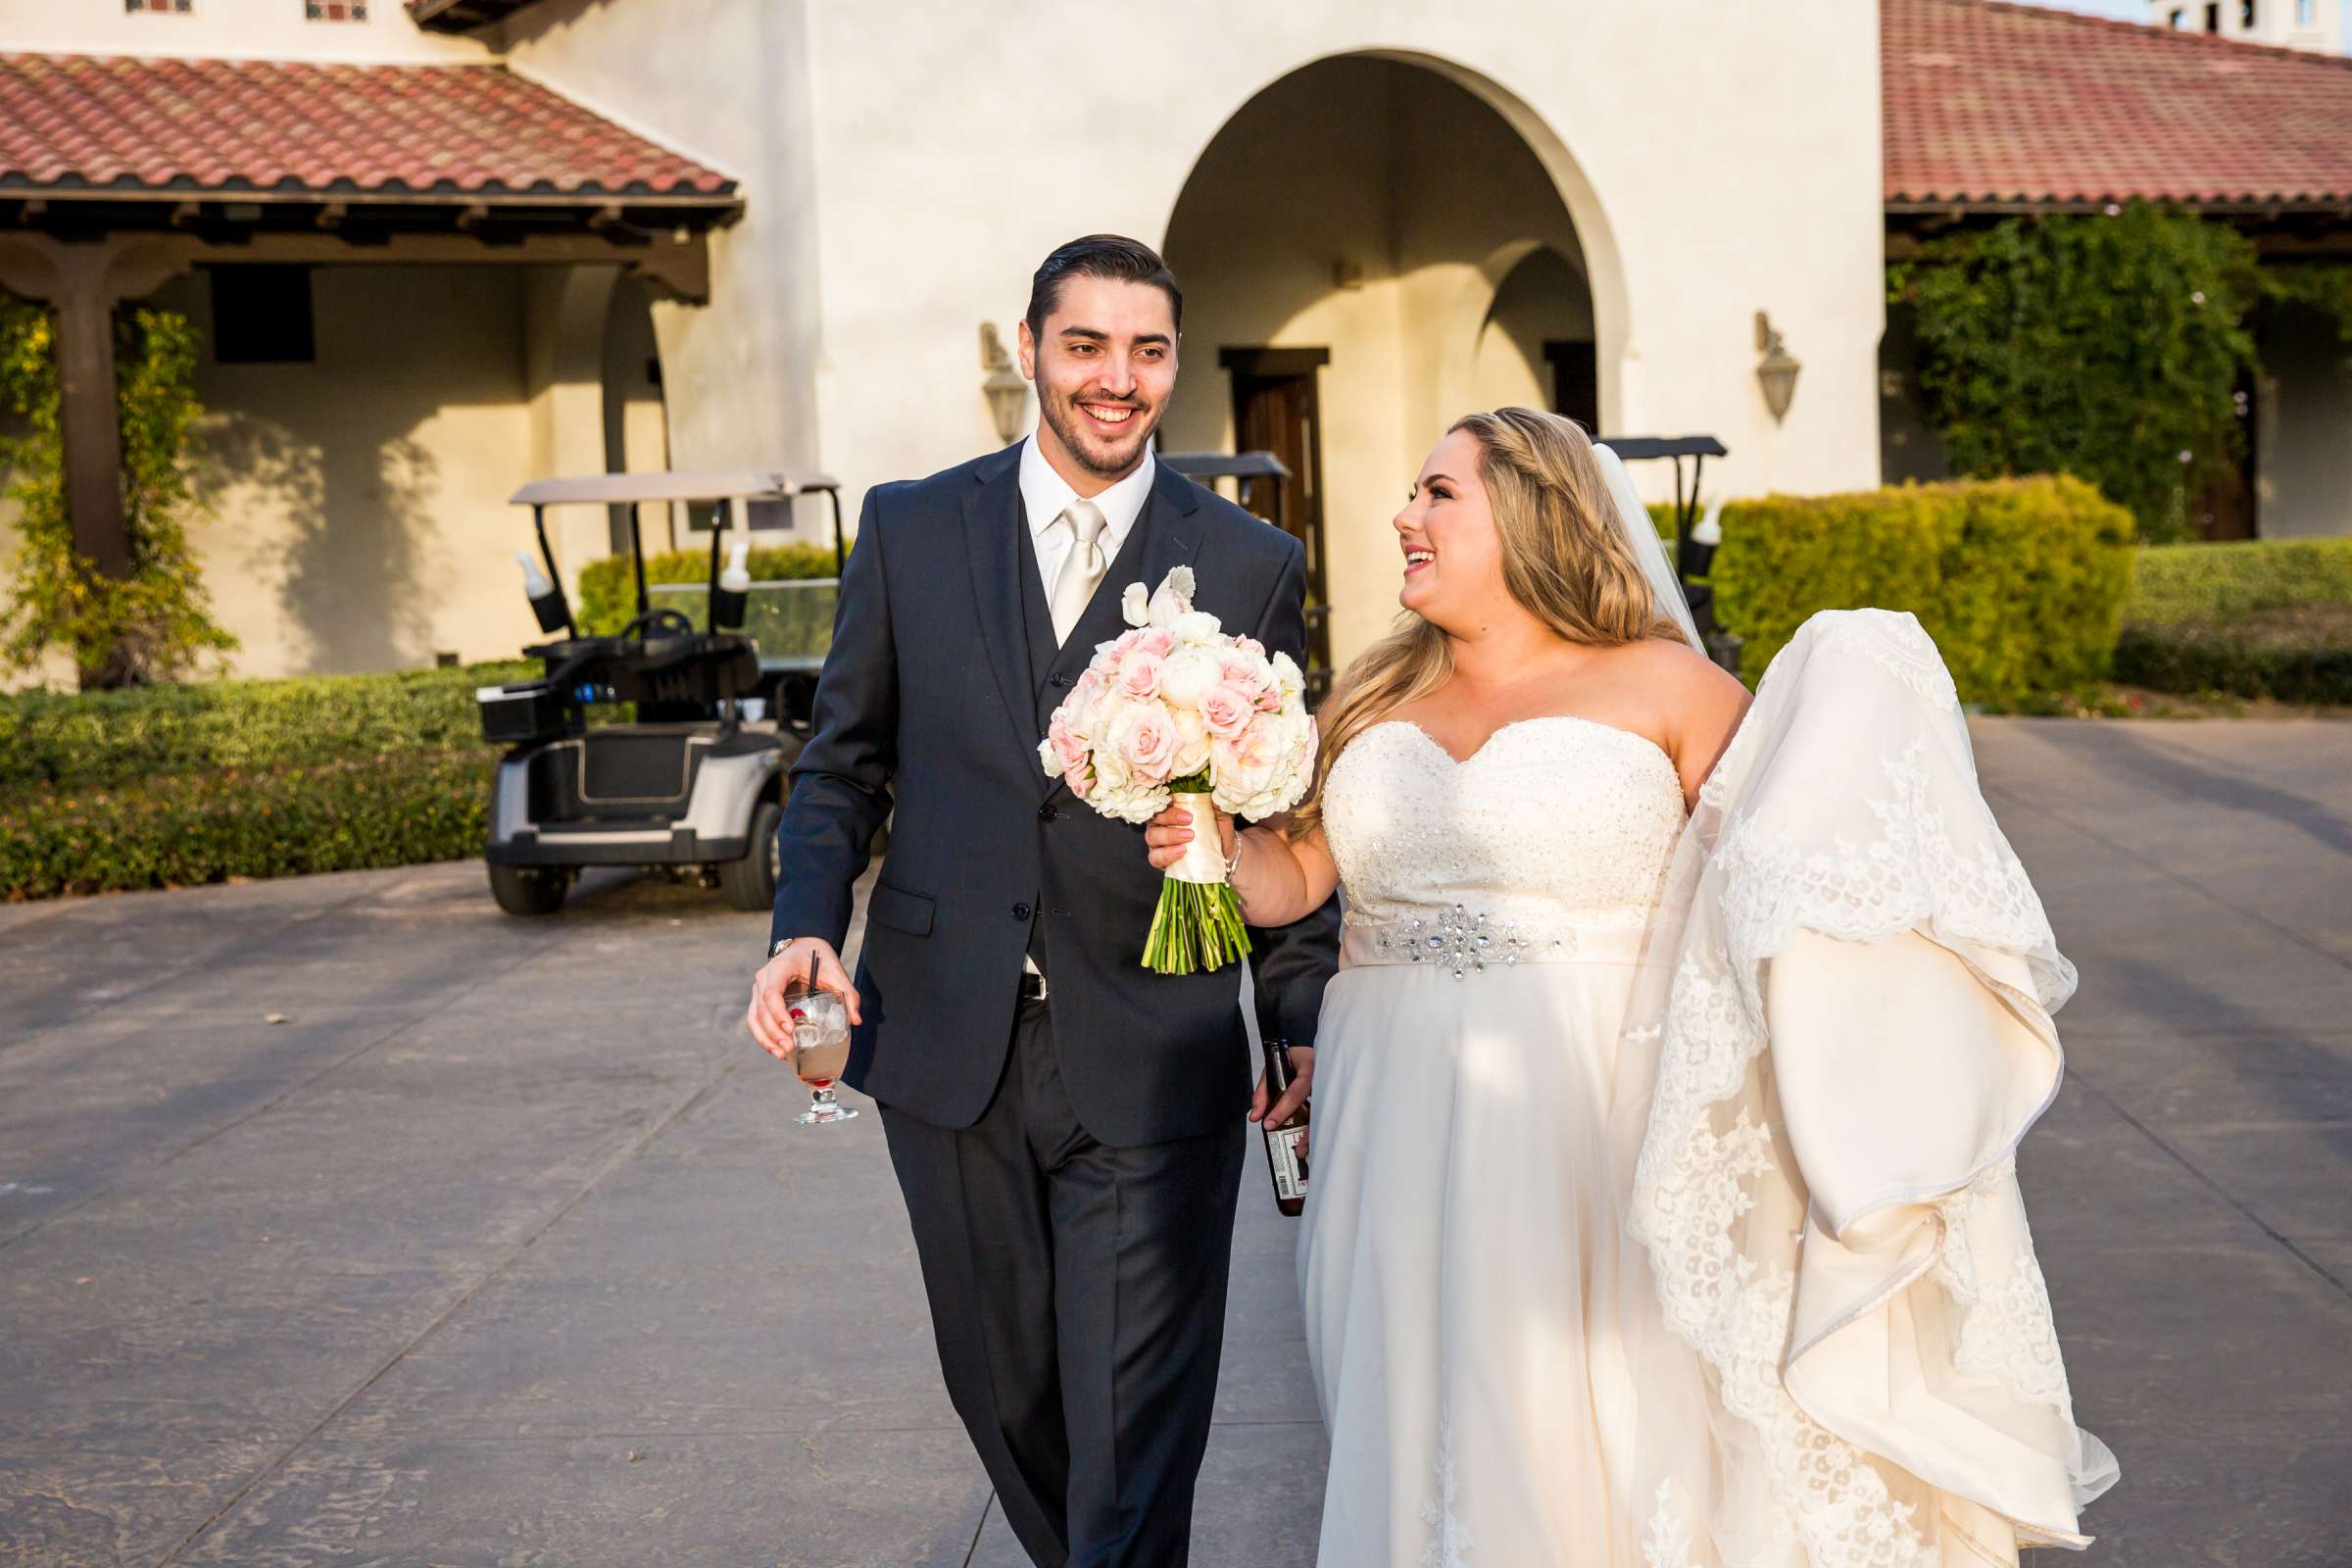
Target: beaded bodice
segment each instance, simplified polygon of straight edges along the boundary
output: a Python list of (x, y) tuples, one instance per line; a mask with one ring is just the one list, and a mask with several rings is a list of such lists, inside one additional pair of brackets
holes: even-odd
[(1323, 826), (1347, 894), (1350, 921), (1389, 921), (1460, 906), (1474, 914), (1535, 922), (1639, 923), (1655, 902), (1685, 818), (1681, 779), (1667, 755), (1645, 737), (1595, 721), (1559, 714), (1504, 724), (1468, 760), (1457, 761), (1424, 731), (1408, 721), (1382, 721), (1360, 733), (1334, 763), (1324, 785)]

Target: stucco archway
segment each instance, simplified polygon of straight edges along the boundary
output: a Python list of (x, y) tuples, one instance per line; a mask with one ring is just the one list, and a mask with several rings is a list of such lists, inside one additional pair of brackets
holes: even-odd
[(1331, 656), (1342, 663), (1385, 625), (1393, 609), (1396, 560), (1385, 526), (1431, 444), (1459, 414), (1505, 400), (1559, 406), (1548, 351), (1565, 347), (1584, 369), (1591, 421), (1616, 397), (1611, 364), (1624, 343), (1622, 281), (1599, 205), (1565, 150), (1516, 99), (1484, 77), (1426, 56), (1376, 52), (1329, 56), (1283, 74), (1237, 107), (1199, 155), (1173, 207), (1162, 247), (1187, 293), (1182, 390), (1162, 429), (1166, 450), (1271, 446), (1298, 472), (1283, 496), (1284, 522), (1309, 538), (1312, 589), (1330, 608)]

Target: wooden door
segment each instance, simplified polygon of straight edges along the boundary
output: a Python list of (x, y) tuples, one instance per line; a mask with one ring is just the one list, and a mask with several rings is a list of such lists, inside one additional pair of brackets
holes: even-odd
[(1299, 538), (1304, 548), (1308, 605), (1307, 649), (1311, 695), (1327, 689), (1330, 670), (1317, 369), (1328, 361), (1328, 351), (1319, 349), (1227, 350), (1219, 358), (1232, 376), (1237, 451), (1269, 451), (1291, 471), (1287, 480), (1242, 480), (1240, 502), (1245, 508)]

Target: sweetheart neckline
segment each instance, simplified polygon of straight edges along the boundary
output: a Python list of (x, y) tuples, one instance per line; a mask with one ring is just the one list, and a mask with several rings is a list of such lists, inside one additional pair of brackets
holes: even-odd
[(1468, 757), (1458, 759), (1415, 720), (1396, 718), (1381, 720), (1366, 728), (1367, 735), (1372, 730), (1392, 726), (1404, 728), (1416, 736), (1448, 764), (1457, 769), (1467, 768), (1485, 755), (1498, 737), (1514, 729), (1548, 722), (1566, 722), (1621, 736), (1644, 748), (1666, 766), (1675, 777), (1680, 791), (1680, 772), (1671, 756), (1655, 741), (1633, 730), (1577, 714), (1540, 714), (1508, 721), (1495, 727)]

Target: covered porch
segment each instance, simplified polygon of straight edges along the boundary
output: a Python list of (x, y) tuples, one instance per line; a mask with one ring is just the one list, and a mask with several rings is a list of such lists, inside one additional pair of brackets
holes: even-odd
[[(502, 564), (516, 541), (503, 499), (532, 473), (663, 466), (668, 451), (654, 303), (708, 304), (710, 235), (743, 211), (736, 182), (500, 67), (355, 66), (12, 54), (0, 67), (0, 286), (54, 312), (67, 498), (76, 551), (97, 573), (127, 573), (114, 325), (121, 311), (147, 302), (187, 316), (204, 341), (195, 389), (207, 412), (195, 540), (221, 621), (245, 643), (239, 673), (384, 667), (510, 652), (530, 621)], [(567, 573), (612, 547), (611, 524), (588, 514), (556, 543)]]

